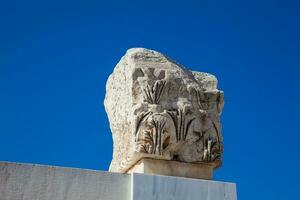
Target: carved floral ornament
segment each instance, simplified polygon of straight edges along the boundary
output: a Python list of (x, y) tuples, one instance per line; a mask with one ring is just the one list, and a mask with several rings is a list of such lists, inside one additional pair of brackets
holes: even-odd
[[(177, 160), (180, 152), (181, 148), (186, 148), (189, 142), (196, 143), (200, 146), (198, 152), (202, 155), (192, 162), (218, 162), (221, 160), (222, 148), (222, 142), (218, 127), (214, 121), (209, 118), (208, 113), (212, 106), (208, 96), (204, 91), (196, 91), (197, 101), (199, 109), (200, 117), (194, 114), (192, 109), (187, 106), (179, 107), (175, 110), (164, 110), (160, 113), (161, 107), (159, 101), (163, 93), (166, 81), (160, 80), (155, 82), (152, 87), (148, 86), (144, 89), (145, 101), (151, 105), (151, 111), (140, 113), (137, 118), (135, 136), (136, 152), (149, 154), (164, 155), (173, 160)], [(201, 122), (206, 120), (210, 120), (211, 125), (211, 127), (204, 131), (200, 129), (192, 129), (193, 123), (201, 124)], [(223, 98), (221, 92), (219, 92), (219, 98)], [(222, 100), (218, 99), (218, 104)], [(221, 105), (217, 104), (216, 106), (220, 107)], [(189, 135), (193, 135), (190, 138)]]

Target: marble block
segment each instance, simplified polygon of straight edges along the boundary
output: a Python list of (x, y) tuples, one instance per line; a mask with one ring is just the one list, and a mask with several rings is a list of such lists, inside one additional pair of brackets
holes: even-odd
[(132, 174), (132, 200), (197, 200), (237, 200), (236, 191), (236, 185), (233, 183), (222, 182), (194, 179), (183, 178), (164, 176), (157, 176), (141, 174)]
[(213, 166), (208, 163), (187, 163), (175, 161), (170, 161), (154, 159), (148, 159), (146, 158), (141, 160), (128, 171), (127, 173), (137, 173), (154, 174), (170, 176), (184, 177), (191, 178), (206, 179), (211, 180), (213, 177)]
[(197, 200), (236, 200), (236, 189), (235, 184), (231, 183), (176, 177), (154, 175), (138, 174), (134, 173), (130, 174), (125, 174), (108, 172), (91, 170), (79, 169), (28, 164), (11, 163), (5, 162), (0, 162), (0, 200)]
[(125, 174), (111, 173), (100, 171), (79, 169), (59, 167), (38, 165), (34, 164), (24, 164), (4, 162), (0, 162), (0, 200), (130, 200), (130, 176)]

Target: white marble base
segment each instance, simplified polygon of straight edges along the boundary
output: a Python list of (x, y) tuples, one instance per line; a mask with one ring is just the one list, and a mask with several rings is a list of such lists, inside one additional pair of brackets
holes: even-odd
[(123, 174), (99, 171), (47, 166), (27, 164), (23, 164), (4, 162), (0, 162), (0, 200), (193, 200), (237, 200), (235, 183), (231, 183), (194, 179), (154, 175), (136, 174)]
[(0, 200), (130, 200), (130, 176), (125, 174), (111, 173), (100, 171), (78, 169), (30, 164), (22, 164), (16, 163), (0, 162)]
[(233, 183), (222, 182), (203, 180), (198, 179), (182, 178), (166, 176), (157, 176), (141, 174), (132, 174), (132, 200), (192, 200), (236, 200), (236, 185)]

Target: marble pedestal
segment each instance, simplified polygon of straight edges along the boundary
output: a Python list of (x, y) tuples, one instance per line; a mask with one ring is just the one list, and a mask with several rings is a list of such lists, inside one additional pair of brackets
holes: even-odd
[(23, 164), (4, 162), (0, 162), (0, 200), (154, 200), (193, 200), (197, 199), (202, 200), (236, 200), (236, 187), (234, 183), (175, 177), (155, 175), (137, 174), (123, 174), (99, 171), (47, 166), (27, 164)]
[(145, 158), (143, 159), (142, 159), (127, 172), (130, 173), (154, 174), (169, 176), (184, 177), (189, 178), (204, 179), (211, 180), (213, 176), (213, 170), (214, 166), (210, 164), (203, 163), (199, 164), (193, 163), (187, 163), (175, 161), (162, 160)]

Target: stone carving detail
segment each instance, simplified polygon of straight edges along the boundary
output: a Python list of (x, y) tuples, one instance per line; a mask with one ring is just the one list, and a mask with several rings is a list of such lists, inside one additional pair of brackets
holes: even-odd
[(170, 137), (166, 128), (167, 119), (161, 114), (159, 113), (148, 113), (150, 114), (146, 117), (144, 123), (143, 121), (143, 126), (141, 126), (136, 137), (137, 147), (137, 152), (162, 155), (163, 150), (168, 146)]
[(160, 53), (150, 50), (138, 48), (128, 50), (126, 54), (117, 65), (107, 82), (107, 91), (105, 99), (105, 106), (109, 119), (114, 141), (114, 148), (113, 159), (110, 167), (110, 171), (121, 172), (126, 172), (138, 161), (143, 158), (150, 158), (197, 163), (208, 163), (215, 167), (221, 166), (221, 158), (223, 149), (222, 145), (222, 141), (220, 117), (223, 106), (223, 92), (217, 89), (217, 80), (213, 75), (205, 73), (189, 71)]
[(195, 119), (196, 118), (187, 119), (187, 116), (183, 109), (179, 109), (176, 111), (168, 111), (168, 112), (172, 119), (175, 127), (176, 141), (177, 142), (183, 141), (185, 140), (191, 125), (191, 124)]
[(158, 104), (160, 99), (165, 85), (165, 81), (156, 81), (154, 85), (152, 87), (146, 86), (146, 90), (145, 88), (144, 90), (146, 101), (150, 104)]

